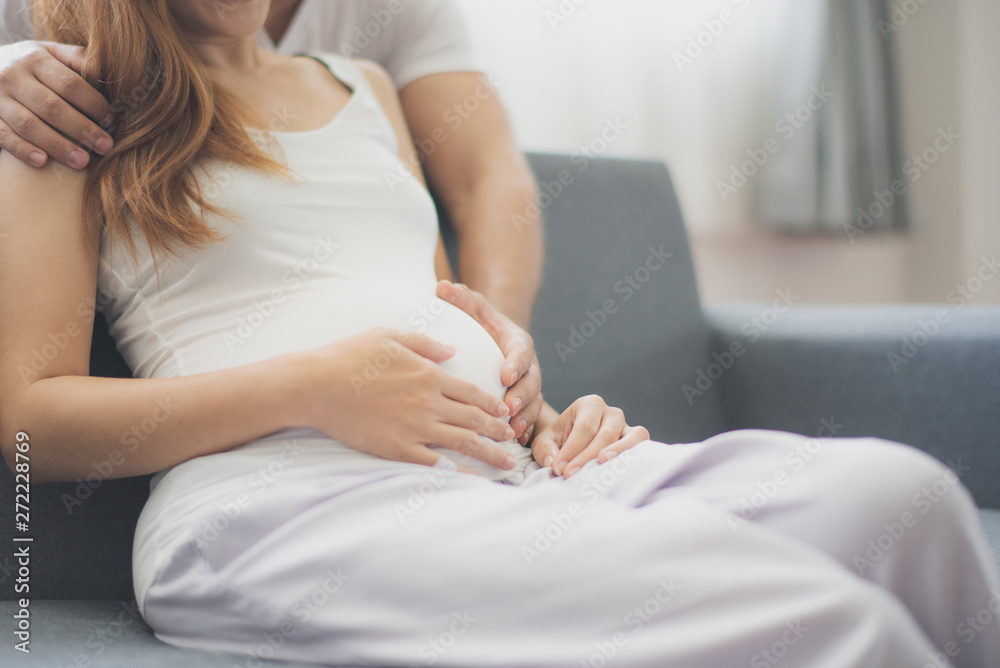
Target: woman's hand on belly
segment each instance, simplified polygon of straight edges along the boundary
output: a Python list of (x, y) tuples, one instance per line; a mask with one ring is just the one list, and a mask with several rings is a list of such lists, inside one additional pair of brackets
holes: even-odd
[(500, 447), (481, 437), (503, 442), (514, 437), (513, 431), (502, 418), (510, 413), (501, 400), (473, 384), (453, 377), (437, 364), (454, 356), (455, 350), (423, 335), (383, 328), (376, 328), (315, 350), (289, 355), (296, 365), (297, 391), (301, 426), (312, 427), (351, 447), (387, 459), (433, 466), (441, 456), (426, 446), (433, 444), (466, 454), (501, 469), (508, 470), (515, 465), (513, 458)]

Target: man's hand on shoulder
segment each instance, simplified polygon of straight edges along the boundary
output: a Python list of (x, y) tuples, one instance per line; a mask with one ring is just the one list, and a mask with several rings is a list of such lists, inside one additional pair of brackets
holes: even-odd
[(109, 128), (113, 120), (112, 105), (80, 76), (84, 63), (84, 48), (47, 42), (27, 41), (0, 47), (0, 148), (27, 164), (40, 168), (51, 158), (71, 168), (82, 169), (89, 163), (90, 156), (81, 146), (103, 155), (113, 147), (113, 139), (97, 123)]

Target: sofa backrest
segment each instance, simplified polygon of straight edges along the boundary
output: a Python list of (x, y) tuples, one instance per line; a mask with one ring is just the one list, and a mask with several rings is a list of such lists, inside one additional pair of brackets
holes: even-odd
[[(711, 393), (690, 405), (681, 390), (708, 361), (710, 339), (698, 300), (693, 265), (678, 204), (666, 168), (660, 163), (531, 155), (530, 160), (541, 186), (540, 204), (545, 218), (546, 258), (544, 280), (534, 312), (532, 331), (541, 363), (545, 397), (560, 411), (580, 395), (597, 393), (624, 409), (631, 424), (647, 425), (655, 439), (671, 442), (699, 440), (724, 429), (722, 414)], [(101, 480), (96, 477), (74, 483), (33, 485), (31, 492), (32, 535), (31, 598), (131, 600), (131, 547), (136, 521), (148, 494), (148, 476), (121, 480)], [(129, 378), (130, 371), (116, 350), (102, 316), (96, 319), (91, 358), (91, 374)], [(13, 479), (5, 466), (0, 473), (0, 544), (9, 544), (13, 527)], [(10, 549), (0, 554), (0, 598), (12, 598), (16, 571)], [(447, 221), (443, 221), (446, 241), (454, 261), (455, 239)], [(531, 218), (531, 202), (525, 202), (524, 220)]]

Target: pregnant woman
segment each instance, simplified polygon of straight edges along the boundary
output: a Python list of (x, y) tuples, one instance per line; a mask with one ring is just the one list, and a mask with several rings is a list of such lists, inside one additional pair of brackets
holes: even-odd
[[(134, 539), (134, 582), (141, 613), (160, 639), (179, 646), (234, 652), (246, 666), (268, 657), (330, 664), (482, 666), (807, 666), (991, 666), (1000, 652), (1000, 625), (965, 623), (1000, 602), (1000, 588), (971, 499), (952, 471), (911, 447), (870, 439), (811, 439), (777, 432), (737, 431), (696, 444), (658, 444), (595, 396), (582, 398), (561, 415), (546, 407), (533, 437), (570, 443), (581, 452), (560, 477), (511, 438), (500, 401), (501, 350), (473, 318), (436, 297), (437, 276), (446, 276), (433, 204), (419, 177), (406, 172), (398, 155), (412, 148), (389, 80), (375, 68), (323, 53), (291, 58), (260, 51), (253, 38), (267, 16), (268, 0), (55, 0), (35, 4), (39, 35), (88, 46), (89, 75), (111, 99), (138, 99), (117, 127), (115, 148), (81, 174), (51, 165), (39, 171), (0, 154), (0, 423), (7, 460), (15, 431), (30, 432), (38, 480), (73, 480), (99, 458), (116, 462), (117, 477), (157, 472)], [(88, 378), (87, 362), (95, 292), (135, 379)], [(30, 366), (33, 352), (53, 339), (62, 349), (41, 371)], [(159, 426), (140, 443), (129, 430), (152, 416)], [(395, 461), (402, 447), (421, 452), (421, 464)], [(780, 493), (757, 497), (781, 475)], [(477, 434), (501, 446), (491, 450), (476, 444)], [(894, 545), (872, 550), (887, 530)], [(393, 407), (371, 420), (374, 405)]]

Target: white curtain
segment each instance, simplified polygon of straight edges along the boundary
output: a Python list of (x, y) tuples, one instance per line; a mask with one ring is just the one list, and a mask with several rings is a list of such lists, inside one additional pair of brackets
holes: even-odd
[(761, 168), (756, 180), (756, 206), (759, 219), (771, 228), (795, 232), (823, 231), (842, 234), (849, 224), (854, 234), (906, 227), (907, 212), (902, 161), (899, 148), (900, 132), (896, 96), (890, 20), (884, 0), (796, 0), (785, 16), (782, 45), (777, 62), (778, 86), (773, 98), (772, 117), (800, 110), (807, 121), (791, 126), (780, 150)]

